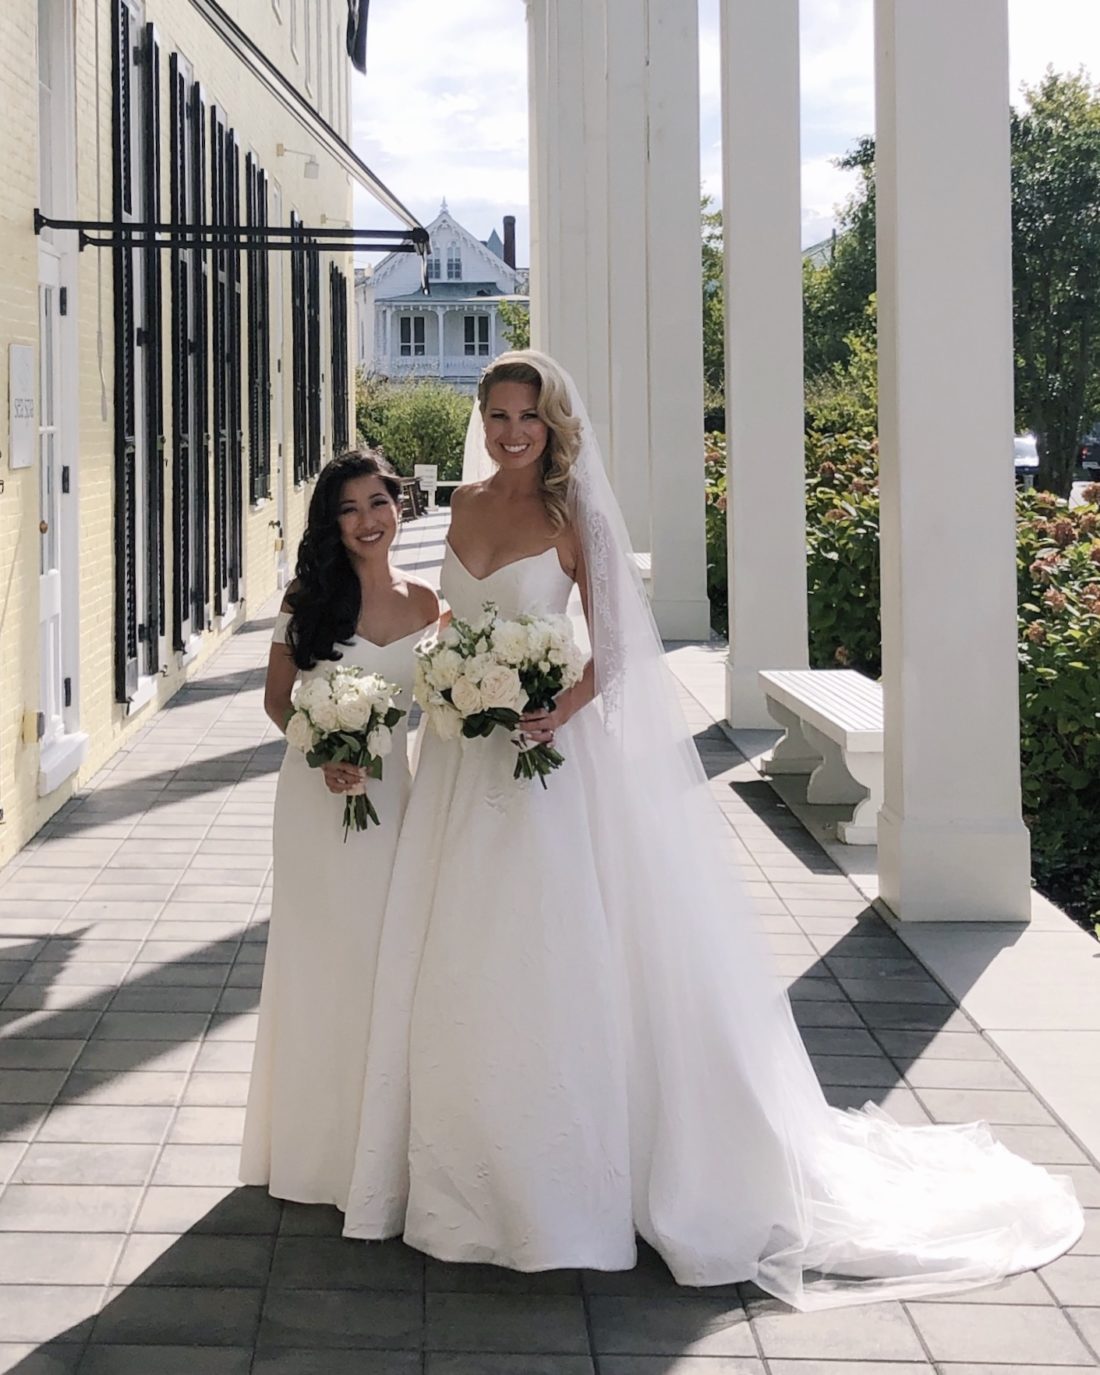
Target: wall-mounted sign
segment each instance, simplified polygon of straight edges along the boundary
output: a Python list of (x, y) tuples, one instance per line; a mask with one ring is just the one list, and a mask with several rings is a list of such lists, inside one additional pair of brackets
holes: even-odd
[(34, 372), (34, 349), (31, 345), (11, 343), (9, 359), (9, 467), (13, 469), (30, 467), (34, 463), (37, 441), (36, 396)]

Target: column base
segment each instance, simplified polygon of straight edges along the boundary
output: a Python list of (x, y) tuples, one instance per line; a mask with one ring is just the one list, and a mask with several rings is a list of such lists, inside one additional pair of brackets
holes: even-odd
[(768, 711), (764, 695), (759, 684), (757, 667), (748, 668), (737, 665), (726, 659), (726, 720), (730, 726), (736, 729), (777, 731), (780, 727), (775, 719)]
[(958, 822), (920, 822), (904, 819), (884, 806), (878, 820), (879, 878), (880, 900), (900, 922), (1029, 922), (1031, 912), (1030, 836), (1022, 821)]
[(710, 608), (709, 599), (682, 601), (666, 600), (656, 597), (651, 600), (651, 608), (662, 638), (667, 641), (707, 641), (711, 639)]

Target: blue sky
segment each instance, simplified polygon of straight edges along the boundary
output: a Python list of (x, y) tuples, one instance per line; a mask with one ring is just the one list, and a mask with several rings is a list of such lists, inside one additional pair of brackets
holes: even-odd
[[(353, 78), (353, 141), (358, 152), (390, 188), (425, 222), (434, 217), (444, 196), (455, 218), (483, 239), (507, 212), (516, 214), (519, 264), (527, 263), (528, 224), (526, 42), (524, 0), (417, 0), (417, 4), (379, 3), (371, 6), (367, 76)], [(828, 235), (835, 206), (849, 194), (851, 179), (831, 165), (860, 135), (873, 132), (872, 0), (802, 0), (803, 168), (803, 242), (809, 245)], [(1100, 82), (1100, 0), (1010, 0), (1011, 88), (1014, 99), (1022, 82), (1035, 82), (1049, 63), (1061, 71), (1084, 66)], [(720, 149), (718, 0), (700, 0), (701, 171), (704, 188), (720, 199)], [(381, 227), (388, 218), (364, 198), (357, 207), (356, 223)]]

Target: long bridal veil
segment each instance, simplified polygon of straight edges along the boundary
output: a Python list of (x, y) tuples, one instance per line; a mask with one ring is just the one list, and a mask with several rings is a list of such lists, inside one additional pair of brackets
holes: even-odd
[[(621, 958), (621, 982), (607, 994), (617, 1001), (628, 1051), (632, 1173), (636, 1229), (665, 1259), (678, 1283), (703, 1286), (750, 1279), (775, 1296), (801, 1309), (925, 1295), (987, 1283), (1048, 1262), (1074, 1244), (1084, 1220), (1070, 1184), (1011, 1154), (982, 1126), (902, 1126), (874, 1107), (840, 1112), (826, 1103), (748, 900), (729, 864), (726, 824), (707, 784), (589, 420), (575, 384), (566, 376), (572, 409), (583, 431), (570, 489), (571, 516), (582, 541), (588, 580), (588, 615), (599, 699), (585, 730), (590, 815), (606, 909)], [(492, 471), (479, 410), (475, 404), (467, 437), (463, 481), (478, 480)], [(560, 373), (557, 363), (531, 350), (503, 356)]]

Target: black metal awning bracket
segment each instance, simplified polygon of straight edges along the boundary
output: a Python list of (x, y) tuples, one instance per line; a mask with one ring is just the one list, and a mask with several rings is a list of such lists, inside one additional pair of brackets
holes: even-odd
[(428, 235), (424, 229), (365, 229), (335, 226), (269, 226), (214, 224), (190, 225), (141, 221), (106, 221), (62, 219), (45, 215), (37, 207), (34, 212), (34, 231), (37, 236), (45, 228), (77, 232), (79, 246), (112, 247), (121, 244), (134, 247), (218, 249), (223, 251), (234, 248), (244, 251), (417, 252), (422, 258), (422, 273), (426, 279)]

